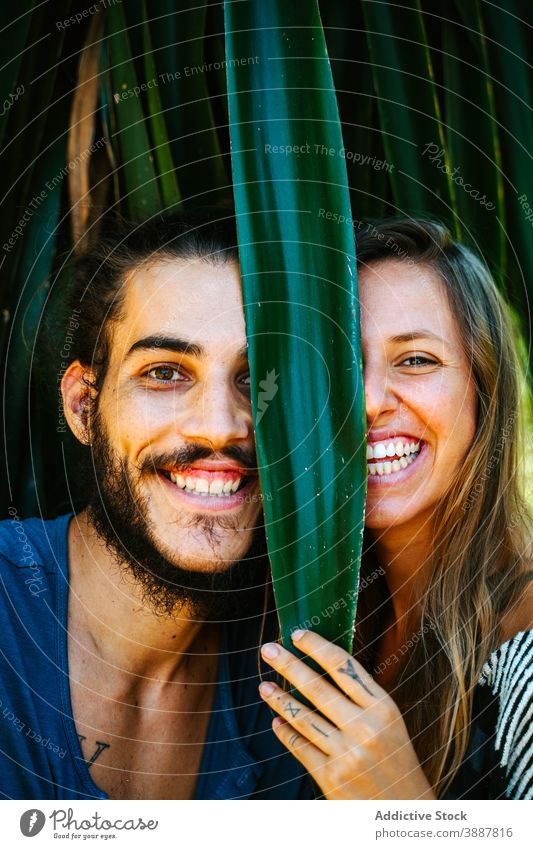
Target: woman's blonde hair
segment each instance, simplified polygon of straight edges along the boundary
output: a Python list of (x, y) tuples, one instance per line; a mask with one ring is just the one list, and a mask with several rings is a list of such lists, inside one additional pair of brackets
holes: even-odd
[[(401, 648), (406, 661), (392, 695), (402, 711), (419, 759), (438, 797), (445, 795), (467, 750), (474, 692), (484, 663), (501, 640), (501, 621), (515, 609), (528, 578), (532, 521), (524, 495), (524, 416), (526, 383), (516, 340), (519, 334), (487, 268), (469, 249), (454, 241), (444, 225), (426, 220), (390, 219), (356, 232), (358, 268), (389, 259), (432, 269), (443, 283), (469, 361), (477, 397), (476, 432), (461, 470), (432, 516), (435, 530), (430, 570), (413, 606), (409, 645)], [(373, 652), (383, 629), (382, 624), (392, 604), (383, 577), (369, 582), (364, 580), (375, 566), (370, 539), (365, 540), (362, 579), (355, 643), (356, 656), (373, 671)]]

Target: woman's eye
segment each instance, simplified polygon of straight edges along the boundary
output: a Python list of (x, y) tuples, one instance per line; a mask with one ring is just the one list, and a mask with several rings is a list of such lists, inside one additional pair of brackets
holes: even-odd
[(185, 380), (184, 376), (179, 371), (177, 368), (166, 365), (162, 365), (160, 366), (154, 367), (147, 372), (148, 376), (161, 383), (172, 383)]
[(250, 379), (250, 375), (251, 374), (247, 373), (240, 378), (239, 377), (239, 382), (244, 386), (248, 388), (250, 387), (251, 383)]
[(436, 365), (436, 361), (421, 355), (413, 355), (403, 360), (401, 364), (402, 366), (406, 365), (409, 367), (420, 367), (430, 365)]

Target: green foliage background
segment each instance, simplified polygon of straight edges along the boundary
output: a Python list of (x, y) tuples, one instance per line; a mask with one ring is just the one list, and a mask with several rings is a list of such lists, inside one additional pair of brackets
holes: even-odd
[[(62, 428), (57, 392), (61, 371), (59, 353), (68, 330), (58, 327), (55, 351), (45, 357), (45, 372), (36, 368), (36, 354), (43, 353), (42, 315), (49, 298), (60, 304), (67, 281), (70, 252), (96, 238), (104, 210), (118, 208), (136, 220), (183, 206), (229, 200), (232, 194), (226, 82), (223, 3), (185, 3), (172, 0), (86, 3), (67, 0), (39, 3), (23, 0), (14, 7), (3, 3), (0, 15), (2, 113), (0, 117), (1, 247), (1, 355), (4, 372), (2, 465), (0, 499), (3, 516), (11, 503), (21, 515), (54, 515), (69, 508), (83, 490), (73, 471), (68, 478), (65, 461), (74, 456), (74, 444)], [(531, 166), (532, 112), (531, 4), (525, 0), (442, 2), (407, 0), (397, 2), (328, 0), (319, 4), (339, 105), (353, 217), (357, 223), (388, 214), (430, 214), (449, 223), (455, 234), (481, 252), (510, 300), (530, 350), (529, 299), (533, 276), (533, 171)]]

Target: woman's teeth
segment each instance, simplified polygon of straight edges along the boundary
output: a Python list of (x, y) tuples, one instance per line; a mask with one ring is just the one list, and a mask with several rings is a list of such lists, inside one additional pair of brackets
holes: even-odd
[(205, 496), (217, 496), (222, 497), (229, 496), (236, 492), (241, 485), (243, 478), (239, 477), (229, 481), (220, 478), (216, 478), (210, 482), (203, 478), (198, 478), (191, 475), (183, 475), (170, 472), (169, 475), (171, 481), (182, 490)]
[(367, 444), (367, 460), (376, 460), (380, 461), (376, 463), (367, 463), (369, 475), (388, 475), (404, 469), (414, 461), (420, 452), (420, 442), (398, 440), (395, 442), (388, 442)]

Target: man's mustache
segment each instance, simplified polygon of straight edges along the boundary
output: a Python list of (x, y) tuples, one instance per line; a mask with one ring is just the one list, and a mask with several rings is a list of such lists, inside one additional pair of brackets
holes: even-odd
[(222, 450), (215, 452), (206, 446), (190, 444), (176, 451), (158, 455), (152, 454), (143, 461), (138, 468), (140, 473), (149, 472), (156, 472), (159, 468), (186, 467), (198, 460), (209, 459), (221, 461), (225, 459), (236, 461), (252, 474), (257, 474), (257, 459), (255, 451), (249, 451), (239, 446), (229, 446)]

